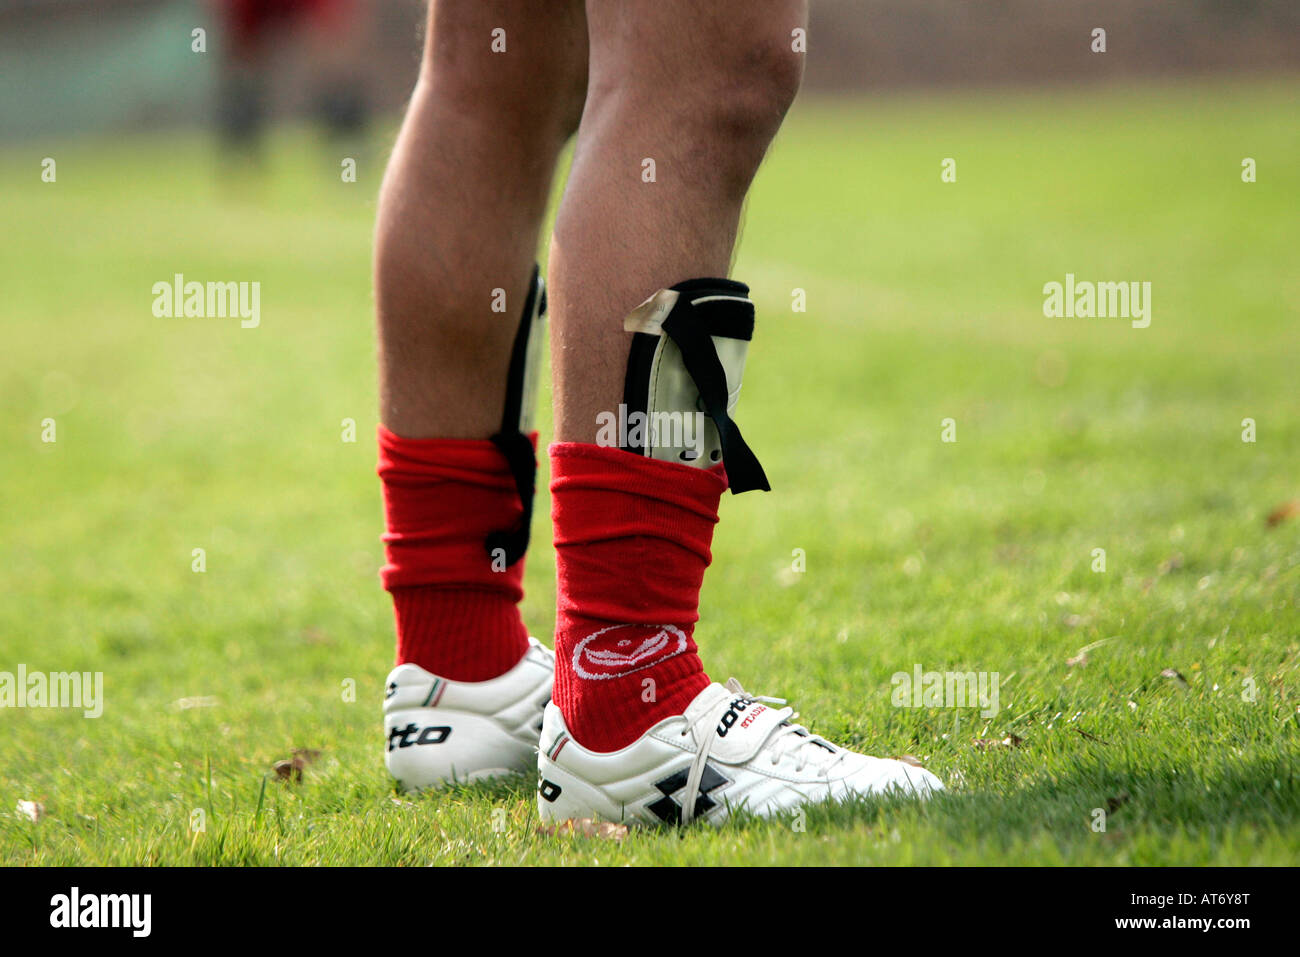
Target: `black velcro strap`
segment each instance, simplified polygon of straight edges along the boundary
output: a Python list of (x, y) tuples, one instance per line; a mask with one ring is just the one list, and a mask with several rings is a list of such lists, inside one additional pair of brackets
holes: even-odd
[(683, 297), (662, 324), (661, 329), (679, 349), (686, 369), (699, 391), (704, 410), (717, 428), (730, 489), (733, 495), (756, 489), (768, 491), (770, 486), (761, 465), (741, 434), (740, 430), (727, 411), (728, 389), (725, 372), (712, 339), (712, 324), (699, 315), (688, 299)]
[[(488, 535), (485, 546), (490, 557), (495, 561), (498, 551), (504, 554), (506, 566), (511, 566), (523, 557), (529, 544), (536, 480), (536, 456), (530, 437), (519, 431), (521, 416), (529, 339), (532, 329), (534, 311), (545, 313), (545, 295), (539, 282), (539, 269), (535, 265), (530, 281), (522, 319), (513, 344), (507, 380), (507, 386), (501, 430), (489, 438), (506, 459), (515, 483), (523, 509), (521, 519), (510, 529), (495, 531)], [(537, 303), (539, 294), (543, 301)]]
[(499, 432), (491, 437), (491, 441), (502, 453), (506, 459), (515, 482), (523, 509), (522, 516), (512, 529), (490, 532), (485, 543), (489, 555), (495, 560), (498, 549), (504, 554), (506, 566), (512, 565), (523, 557), (529, 544), (533, 504), (535, 495), (536, 465), (535, 452), (530, 438), (517, 430), (510, 432)]
[(539, 282), (539, 268), (535, 265), (530, 280), (521, 322), (514, 339), (506, 383), (506, 389), (501, 432), (517, 431), (521, 420), (524, 384), (526, 372), (528, 345), (537, 297), (542, 296), (540, 313), (545, 313), (545, 298)]

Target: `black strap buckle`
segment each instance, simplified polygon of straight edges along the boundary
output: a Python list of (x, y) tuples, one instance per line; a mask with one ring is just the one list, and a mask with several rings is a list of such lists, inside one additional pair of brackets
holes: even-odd
[[(704, 410), (717, 428), (730, 489), (733, 495), (755, 489), (769, 491), (770, 485), (761, 464), (744, 439), (738, 426), (727, 411), (728, 387), (725, 372), (712, 340), (713, 324), (709, 317), (700, 313), (684, 296), (661, 325), (662, 330), (680, 350), (685, 368), (699, 390)], [(690, 306), (690, 314), (682, 306)]]

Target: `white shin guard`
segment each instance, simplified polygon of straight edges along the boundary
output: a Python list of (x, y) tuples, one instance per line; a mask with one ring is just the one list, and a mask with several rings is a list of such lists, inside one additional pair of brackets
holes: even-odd
[(625, 382), (624, 403), (628, 427), (620, 438), (621, 448), (652, 458), (703, 468), (724, 462), (732, 493), (770, 488), (762, 468), (731, 416), (738, 400), (748, 348), (754, 329), (754, 309), (746, 284), (724, 279), (703, 278), (686, 281), (655, 293), (625, 318), (624, 329), (634, 334)]

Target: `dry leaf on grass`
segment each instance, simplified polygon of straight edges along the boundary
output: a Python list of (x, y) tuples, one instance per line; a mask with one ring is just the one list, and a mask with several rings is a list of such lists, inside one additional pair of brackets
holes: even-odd
[(1180, 687), (1185, 689), (1189, 687), (1189, 684), (1183, 675), (1176, 670), (1171, 668), (1167, 668), (1161, 671), (1160, 676), (1169, 679), (1174, 680)]
[(1106, 808), (1108, 814), (1112, 814), (1119, 808), (1130, 801), (1131, 795), (1126, 790), (1117, 795), (1107, 799)]
[(1159, 567), (1159, 575), (1165, 575), (1182, 569), (1184, 565), (1184, 556), (1180, 553), (1176, 553), (1164, 561)]
[(1109, 742), (1099, 738), (1081, 729), (1076, 728), (1075, 731), (1087, 740), (1105, 745), (1109, 745)]
[(994, 739), (988, 738), (974, 739), (974, 743), (975, 747), (981, 750), (986, 750), (1002, 748), (1015, 748), (1020, 747), (1025, 740), (1016, 734), (1010, 734), (1000, 739)]
[(570, 837), (576, 835), (620, 842), (626, 837), (628, 830), (626, 825), (598, 821), (588, 818), (568, 819), (555, 825), (541, 827), (538, 832), (546, 836)]
[(910, 754), (902, 754), (896, 756), (895, 759), (909, 765), (919, 768), (924, 768), (919, 758)]
[(304, 768), (315, 761), (321, 752), (317, 749), (295, 749), (291, 758), (277, 761), (274, 766), (277, 777), (280, 781), (298, 783), (302, 781)]
[(1274, 527), (1280, 524), (1288, 518), (1300, 517), (1300, 500), (1292, 500), (1282, 504), (1269, 513), (1266, 519), (1266, 524), (1270, 527)]

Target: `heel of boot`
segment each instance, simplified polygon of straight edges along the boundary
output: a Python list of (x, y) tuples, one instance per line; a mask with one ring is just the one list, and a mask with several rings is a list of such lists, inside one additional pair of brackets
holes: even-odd
[(612, 802), (597, 788), (578, 778), (551, 762), (543, 759), (538, 766), (538, 808), (542, 820), (548, 822), (558, 822), (570, 819), (593, 818), (622, 824), (625, 819), (624, 807)]
[(420, 790), (455, 782), (464, 783), (528, 771), (532, 766), (535, 749), (514, 738), (491, 719), (475, 714), (438, 709), (420, 708), (392, 712), (384, 717), (387, 742), (385, 759), (388, 770), (405, 790)]

